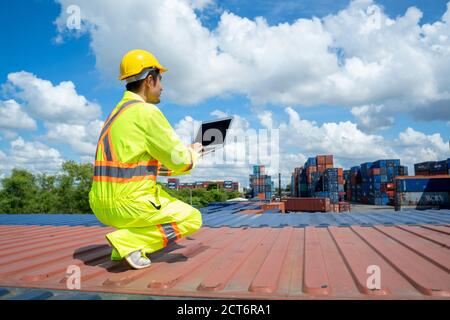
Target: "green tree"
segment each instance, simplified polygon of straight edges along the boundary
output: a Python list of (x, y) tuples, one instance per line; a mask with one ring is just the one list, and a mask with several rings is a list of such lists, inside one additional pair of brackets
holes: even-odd
[(35, 213), (38, 208), (36, 205), (37, 201), (38, 187), (36, 183), (36, 179), (32, 174), (25, 170), (21, 169), (14, 169), (9, 177), (7, 177), (2, 180), (2, 184), (3, 188), (0, 192), (0, 213)]
[(78, 164), (73, 161), (68, 161), (62, 164), (62, 173), (58, 178), (58, 187), (56, 191), (60, 200), (58, 211), (66, 213), (92, 213), (89, 203), (89, 193), (92, 185), (93, 169), (92, 164)]

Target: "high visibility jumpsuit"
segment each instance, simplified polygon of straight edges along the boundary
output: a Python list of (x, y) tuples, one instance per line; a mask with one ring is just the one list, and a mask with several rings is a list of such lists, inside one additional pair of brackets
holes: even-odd
[(133, 251), (142, 250), (143, 255), (159, 250), (174, 242), (195, 232), (202, 226), (201, 212), (191, 206), (170, 196), (156, 184), (157, 175), (174, 175), (189, 174), (196, 164), (199, 154), (182, 143), (160, 110), (154, 105), (147, 103), (137, 94), (125, 91), (123, 98), (111, 113), (104, 125), (97, 146), (92, 189), (89, 194), (90, 205), (97, 218), (104, 224), (119, 229), (105, 236), (113, 248), (111, 256), (111, 260), (121, 260)]

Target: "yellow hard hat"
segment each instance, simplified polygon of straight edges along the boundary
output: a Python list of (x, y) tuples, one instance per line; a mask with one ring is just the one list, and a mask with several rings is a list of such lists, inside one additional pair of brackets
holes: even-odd
[(132, 81), (126, 81), (130, 82), (140, 80), (139, 77), (133, 77), (140, 75), (144, 71), (149, 68), (155, 68), (160, 70), (160, 74), (168, 70), (162, 66), (154, 56), (154, 55), (147, 51), (143, 50), (136, 49), (128, 52), (123, 56), (120, 66), (120, 73), (119, 80), (124, 80), (133, 76)]

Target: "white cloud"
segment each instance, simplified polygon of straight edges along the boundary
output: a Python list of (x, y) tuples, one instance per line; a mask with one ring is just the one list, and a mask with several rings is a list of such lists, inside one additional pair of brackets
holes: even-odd
[(22, 110), (22, 108), (15, 100), (11, 99), (12, 100), (0, 101), (0, 129), (18, 129), (33, 130), (37, 128), (36, 121), (30, 117), (27, 113)]
[(359, 107), (355, 107), (351, 109), (351, 113), (355, 116), (358, 126), (361, 130), (371, 132), (380, 129), (386, 129), (390, 127), (394, 124), (394, 118), (389, 115), (387, 108), (383, 105), (367, 105)]
[[(438, 133), (427, 135), (421, 132), (415, 130), (409, 127), (398, 135), (398, 139), (392, 143), (398, 148), (401, 155), (401, 159), (403, 163), (407, 164), (412, 171), (413, 164), (426, 161), (435, 161), (450, 158), (450, 147), (449, 140), (445, 141), (442, 136)], [(410, 174), (414, 173), (410, 170)]]
[(95, 153), (97, 142), (103, 123), (102, 121), (97, 120), (89, 122), (85, 125), (79, 125), (59, 123), (55, 124), (50, 123), (46, 124), (48, 131), (44, 137), (47, 141), (65, 144), (68, 144), (75, 153), (84, 155), (89, 154), (93, 155)]
[[(181, 103), (197, 103), (210, 97), (232, 93), (245, 94), (256, 104), (272, 103), (284, 106), (328, 104), (336, 104), (352, 107), (376, 105), (387, 105), (389, 113), (408, 112), (418, 118), (424, 109), (430, 111), (423, 120), (450, 120), (449, 102), (450, 72), (450, 5), (442, 19), (431, 24), (420, 25), (421, 11), (416, 8), (409, 8), (404, 14), (393, 19), (388, 16), (381, 7), (371, 0), (359, 0), (351, 2), (344, 10), (324, 18), (300, 19), (293, 22), (270, 26), (264, 18), (258, 17), (252, 20), (238, 16), (230, 12), (223, 12), (216, 29), (211, 31), (204, 27), (195, 10), (206, 6), (212, 1), (171, 0), (150, 2), (143, 0), (123, 1), (119, 2), (78, 0), (58, 0), (62, 5), (61, 15), (56, 21), (63, 36), (67, 5), (78, 4), (82, 9), (84, 32), (89, 32), (91, 37), (91, 47), (96, 57), (96, 66), (107, 79), (116, 79), (120, 57), (128, 50), (138, 47), (152, 51), (170, 69), (166, 76), (165, 91), (171, 100)], [(130, 33), (137, 25), (142, 32)]]
[(76, 92), (75, 85), (70, 81), (64, 81), (57, 85), (53, 85), (50, 81), (41, 79), (28, 72), (23, 71), (8, 74), (8, 80), (7, 87), (14, 96), (22, 100), (31, 113), (40, 119), (46, 121), (60, 122), (65, 123), (78, 124), (95, 119), (101, 115), (101, 109), (98, 104), (88, 101), (84, 96), (80, 95)]
[(190, 6), (191, 8), (199, 10), (202, 10), (209, 6), (213, 4), (215, 2), (212, 0), (189, 0)]
[(356, 124), (349, 121), (334, 123), (325, 123), (320, 126), (314, 122), (300, 118), (299, 114), (293, 109), (289, 107), (284, 110), (289, 116), (289, 123), (282, 122), (280, 125), (280, 135), (283, 139), (284, 143), (291, 146), (297, 146), (306, 151), (315, 154), (334, 154), (346, 158), (352, 159), (381, 158), (389, 157), (394, 154), (393, 149), (387, 148), (383, 136), (367, 134), (358, 129)]
[(3, 135), (6, 140), (14, 140), (20, 135), (15, 131), (10, 130), (4, 129), (6, 130), (2, 130)]
[[(64, 81), (57, 85), (53, 85), (50, 81), (42, 79), (28, 72), (22, 71), (8, 74), (8, 81), (4, 86), (7, 92), (23, 102), (26, 107), (38, 120), (42, 121), (47, 132), (39, 138), (49, 142), (68, 145), (78, 156), (91, 155), (95, 153), (97, 140), (103, 123), (99, 118), (101, 114), (101, 109), (99, 105), (88, 100), (77, 92), (74, 84), (70, 81)], [(9, 100), (3, 103), (5, 107), (0, 104), (0, 116), (4, 114), (6, 118), (0, 120), (0, 128), (8, 128), (29, 129), (36, 128), (36, 122), (23, 112), (20, 105), (14, 100)], [(18, 135), (10, 130), (8, 132), (4, 131), (5, 137), (10, 140), (15, 139)]]
[(21, 137), (18, 138), (10, 142), (10, 149), (5, 153), (0, 151), (0, 159), (5, 159), (5, 162), (1, 161), (0, 170), (4, 173), (9, 173), (14, 168), (21, 168), (29, 170), (33, 172), (58, 172), (63, 161), (62, 157), (59, 151), (44, 144), (39, 142), (26, 141)]

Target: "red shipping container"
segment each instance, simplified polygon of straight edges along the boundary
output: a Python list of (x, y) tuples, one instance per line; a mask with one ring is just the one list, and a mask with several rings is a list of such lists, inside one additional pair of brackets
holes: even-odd
[(350, 212), (350, 203), (346, 202), (339, 202), (339, 212)]
[(333, 164), (325, 164), (325, 168), (328, 169), (329, 169), (333, 168)]
[(316, 157), (317, 165), (325, 165), (326, 161), (326, 156), (318, 156)]
[(338, 170), (338, 175), (339, 177), (343, 177), (343, 168), (337, 168)]
[(373, 176), (378, 175), (380, 175), (380, 168), (373, 168), (369, 171), (369, 175)]
[(333, 166), (333, 155), (327, 155), (326, 158), (326, 164), (328, 164)]
[(287, 198), (286, 201), (286, 211), (297, 211), (318, 212), (325, 212), (330, 211), (331, 207), (329, 198)]
[(388, 197), (392, 199), (393, 198), (395, 198), (395, 191), (388, 191), (386, 192), (388, 196)]

